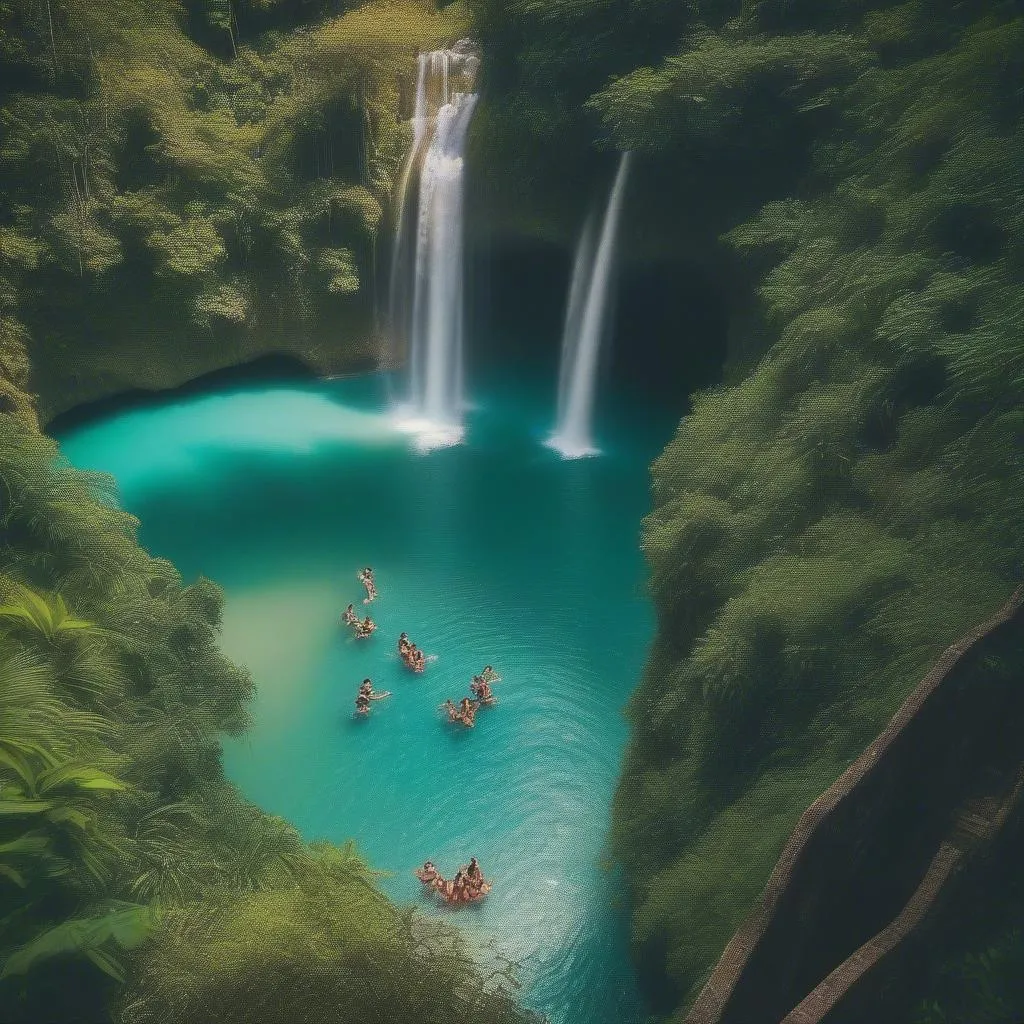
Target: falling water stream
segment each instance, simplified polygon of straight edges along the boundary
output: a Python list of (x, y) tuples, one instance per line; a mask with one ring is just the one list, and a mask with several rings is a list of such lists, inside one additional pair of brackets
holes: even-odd
[(548, 444), (568, 459), (597, 454), (592, 437), (594, 405), (601, 343), (605, 333), (609, 291), (614, 262), (617, 231), (625, 190), (631, 153), (622, 154), (607, 206), (596, 253), (590, 266), (591, 232), (589, 224), (584, 230), (577, 252), (563, 338), (557, 423)]
[[(409, 394), (401, 419), (423, 448), (445, 446), (462, 440), (464, 408), (463, 361), (463, 209), (465, 140), (478, 96), (472, 91), (479, 62), (469, 41), (463, 41), (451, 49), (420, 55), (412, 147), (401, 177), (398, 199), (399, 207), (391, 279), (391, 330), (408, 344)], [(418, 174), (415, 213), (410, 207), (410, 181)], [(408, 229), (414, 219), (415, 234)]]

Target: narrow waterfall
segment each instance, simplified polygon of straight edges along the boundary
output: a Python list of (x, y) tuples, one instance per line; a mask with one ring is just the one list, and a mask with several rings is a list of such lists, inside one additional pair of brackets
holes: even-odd
[(591, 224), (585, 226), (577, 250), (563, 336), (556, 429), (547, 443), (568, 459), (597, 454), (592, 437), (592, 422), (600, 349), (606, 326), (605, 320), (614, 261), (616, 236), (623, 201), (631, 154), (627, 152), (622, 155), (606, 209), (596, 252), (593, 252)]
[[(405, 343), (409, 372), (408, 404), (402, 411), (402, 426), (417, 435), (422, 448), (456, 443), (461, 439), (463, 411), (463, 182), (465, 141), (477, 97), (472, 91), (479, 62), (470, 42), (463, 40), (450, 50), (440, 50), (420, 55), (413, 129), (413, 144), (402, 173), (397, 200), (399, 209), (392, 263), (390, 306), (391, 329), (397, 342)], [(410, 198), (412, 176), (419, 176), (414, 205)]]
[(588, 288), (593, 272), (595, 236), (595, 218), (593, 212), (586, 220), (577, 244), (563, 330), (559, 375), (557, 414), (557, 422), (562, 423), (565, 417), (578, 354), (580, 334)]

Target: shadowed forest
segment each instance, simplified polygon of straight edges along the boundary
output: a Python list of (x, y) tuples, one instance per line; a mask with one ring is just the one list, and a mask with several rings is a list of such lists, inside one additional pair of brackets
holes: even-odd
[[(471, 36), (481, 47), (480, 102), (466, 151), (472, 253), (516, 246), (524, 264), (565, 253), (619, 152), (634, 152), (636, 185), (622, 239), (624, 264), (662, 289), (702, 282), (702, 308), (628, 325), (684, 418), (651, 469), (651, 505), (640, 535), (658, 627), (642, 679), (626, 681), (631, 736), (613, 807), (612, 852), (629, 885), (634, 963), (656, 1019), (684, 1021), (733, 934), (750, 914), (801, 814), (854, 763), (948, 648), (1001, 609), (1024, 574), (1024, 6), (1017, 0), (686, 0), (462, 0), (454, 4), (271, 0), (13, 0), (0, 6), (0, 758), (0, 1016), (3, 1021), (295, 1021), (509, 1022), (533, 1019), (517, 1002), (513, 970), (486, 977), (459, 931), (389, 902), (356, 848), (304, 842), (292, 825), (249, 804), (223, 774), (219, 736), (246, 730), (253, 679), (219, 652), (222, 591), (143, 551), (108, 479), (69, 468), (44, 430), (56, 415), (128, 392), (164, 390), (272, 353), (326, 375), (401, 364), (381, 322), (398, 179), (410, 141), (417, 53)], [(1006, 1024), (1024, 1016), (1024, 836), (1015, 806), (998, 841), (973, 856), (952, 911), (925, 934), (919, 952), (873, 989), (861, 1020)], [(965, 707), (1012, 693), (1001, 714), (1017, 715), (1024, 645), (1017, 633), (964, 670)], [(958, 712), (935, 722), (934, 750), (971, 770), (990, 720)], [(879, 835), (933, 827), (917, 810)], [(999, 749), (1016, 770), (1024, 759), (1010, 735)]]

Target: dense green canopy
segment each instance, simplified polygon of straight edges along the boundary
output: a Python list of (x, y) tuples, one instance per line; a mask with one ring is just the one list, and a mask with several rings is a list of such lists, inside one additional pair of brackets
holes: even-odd
[[(409, 132), (399, 119), (399, 88), (412, 71), (416, 51), (459, 33), (458, 8), (439, 15), (414, 2), (380, 2), (330, 18), (338, 4), (196, 2), (184, 8), (172, 0), (127, 5), (110, 0), (28, 1), (0, 7), (0, 170), (5, 186), (0, 202), (0, 347), (34, 342), (33, 379), (45, 411), (134, 386), (167, 387), (179, 383), (183, 364), (194, 376), (275, 346), (327, 365), (376, 353), (373, 319), (377, 241)], [(136, 356), (142, 337), (149, 344), (145, 363)], [(302, 11), (301, 31), (283, 31)]]

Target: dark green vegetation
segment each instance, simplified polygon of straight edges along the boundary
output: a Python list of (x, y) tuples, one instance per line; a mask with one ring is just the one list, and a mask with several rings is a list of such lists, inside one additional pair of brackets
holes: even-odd
[(98, 1021), (113, 1016), (128, 1022), (281, 1021), (513, 1022), (524, 1018), (509, 997), (482, 982), (457, 935), (392, 907), (374, 885), (373, 873), (353, 850), (303, 842), (292, 827), (246, 803), (222, 775), (218, 735), (243, 731), (252, 683), (247, 673), (223, 659), (215, 643), (223, 598), (215, 584), (203, 579), (186, 587), (170, 563), (149, 557), (134, 541), (135, 520), (108, 505), (107, 481), (59, 465), (54, 444), (14, 415), (0, 415), (0, 492), (3, 496), (0, 555), (0, 1010), (3, 1021)]
[[(1024, 177), (1024, 19), (1016, 3), (752, 2), (476, 2), (472, 4), (489, 48), (484, 65), (497, 98), (485, 131), (511, 131), (520, 155), (540, 147), (542, 174), (581, 158), (572, 134), (638, 151), (646, 180), (664, 183), (653, 200), (661, 221), (648, 217), (642, 194), (633, 210), (669, 246), (690, 247), (695, 233), (721, 238), (704, 260), (731, 267), (730, 284), (749, 282), (732, 333), (725, 385), (702, 395), (653, 469), (654, 507), (642, 533), (660, 622), (646, 676), (629, 709), (635, 732), (616, 803), (616, 845), (634, 885), (634, 944), (666, 1009), (688, 1002), (758, 894), (799, 812), (836, 778), (885, 722), (941, 650), (1001, 604), (1021, 577), (1024, 504)], [(1012, 978), (1021, 944), (1010, 930), (990, 937), (994, 953), (948, 964), (941, 986), (953, 1019), (1002, 1019), (992, 1006), (1024, 1013), (1020, 992), (997, 978)]]
[(26, 345), (32, 354), (32, 390), (40, 394), (43, 419), (81, 402), (134, 388), (163, 388), (268, 351), (287, 351), (323, 371), (373, 362), (380, 353), (373, 320), (376, 247), (407, 133), (398, 120), (400, 82), (412, 71), (416, 50), (456, 33), (456, 12), (440, 18), (419, 4), (379, 4), (337, 17), (345, 4), (198, 0), (183, 6), (169, 0), (124, 5), (113, 0), (17, 0), (0, 8), (0, 176), (0, 342), (9, 364)]

